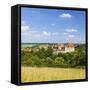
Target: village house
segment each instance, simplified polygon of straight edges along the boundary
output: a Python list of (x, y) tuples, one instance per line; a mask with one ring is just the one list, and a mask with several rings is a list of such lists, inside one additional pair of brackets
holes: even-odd
[(69, 42), (66, 44), (61, 43), (55, 44), (54, 43), (51, 47), (53, 50), (54, 55), (55, 54), (62, 53), (73, 52), (75, 49), (73, 43)]
[(73, 52), (75, 49), (74, 44), (70, 42), (66, 43), (68, 44), (61, 43), (47, 44), (42, 44), (36, 47), (29, 48), (29, 47), (22, 49), (25, 51), (30, 51), (37, 52), (41, 49), (44, 48), (46, 51), (48, 48), (52, 48), (53, 50), (54, 55), (55, 54), (62, 53)]

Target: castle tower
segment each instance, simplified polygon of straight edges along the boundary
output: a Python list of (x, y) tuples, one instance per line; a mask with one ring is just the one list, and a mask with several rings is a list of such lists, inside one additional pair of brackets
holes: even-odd
[(70, 40), (66, 45), (65, 48), (65, 52), (73, 52), (75, 49), (73, 44)]

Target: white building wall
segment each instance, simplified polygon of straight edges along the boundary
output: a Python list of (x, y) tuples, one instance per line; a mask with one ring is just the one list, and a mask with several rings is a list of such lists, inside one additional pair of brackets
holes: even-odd
[(69, 48), (65, 47), (65, 52), (72, 52), (76, 49), (73, 48)]

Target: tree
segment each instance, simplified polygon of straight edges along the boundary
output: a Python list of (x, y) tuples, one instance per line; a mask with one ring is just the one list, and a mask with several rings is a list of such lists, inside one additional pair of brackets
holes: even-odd
[(55, 66), (63, 66), (64, 62), (64, 61), (63, 57), (57, 57), (54, 62), (55, 64)]
[(46, 58), (47, 57), (51, 57), (53, 54), (53, 49), (52, 48), (48, 48), (45, 53)]
[(34, 56), (33, 56), (29, 59), (29, 63), (32, 65), (36, 66), (40, 66), (41, 62), (40, 63), (40, 58), (36, 55)]
[(53, 60), (49, 57), (47, 57), (45, 62), (47, 66), (52, 66)]

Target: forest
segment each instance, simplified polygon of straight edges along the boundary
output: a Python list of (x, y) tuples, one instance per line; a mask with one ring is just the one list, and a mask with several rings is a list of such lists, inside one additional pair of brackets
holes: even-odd
[(78, 44), (76, 48), (75, 46), (75, 50), (74, 52), (60, 53), (56, 55), (57, 54), (53, 54), (53, 50), (52, 48), (48, 48), (47, 50), (43, 48), (41, 48), (38, 52), (30, 51), (29, 52), (25, 51), (22, 50), (21, 53), (21, 65), (23, 66), (38, 67), (53, 67), (68, 68), (70, 67), (75, 68), (85, 68), (86, 62), (86, 52), (85, 48), (86, 49), (84, 44), (80, 44), (79, 46)]

